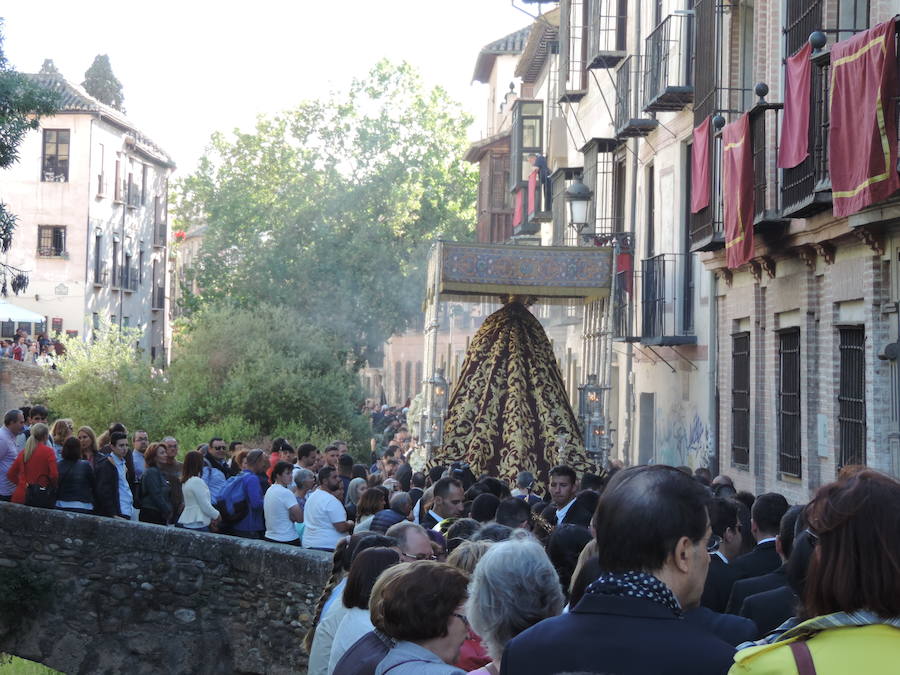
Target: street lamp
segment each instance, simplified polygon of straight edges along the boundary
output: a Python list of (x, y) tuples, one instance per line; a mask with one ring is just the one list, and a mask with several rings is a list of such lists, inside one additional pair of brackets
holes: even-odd
[(597, 457), (602, 449), (606, 432), (604, 423), (602, 398), (603, 388), (598, 385), (598, 376), (590, 373), (585, 384), (579, 387), (579, 420), (581, 424), (584, 441), (586, 449), (591, 456)]
[(443, 368), (437, 368), (431, 379), (434, 412), (442, 418), (446, 415), (448, 408), (448, 383), (444, 376)]
[(566, 190), (564, 194), (569, 210), (569, 224), (580, 233), (588, 224), (588, 206), (593, 194), (591, 190), (583, 183), (581, 176), (576, 176), (571, 184)]
[(423, 419), (423, 425), (425, 433), (425, 444), (428, 458), (430, 461), (433, 448), (438, 447), (442, 444), (444, 418), (448, 409), (448, 383), (445, 377), (443, 368), (437, 368), (427, 382), (430, 393), (430, 401)]
[(595, 374), (589, 374), (586, 383), (578, 388), (579, 392), (579, 416), (582, 421), (586, 420), (596, 413), (601, 413), (601, 401), (602, 389), (598, 384), (598, 376)]

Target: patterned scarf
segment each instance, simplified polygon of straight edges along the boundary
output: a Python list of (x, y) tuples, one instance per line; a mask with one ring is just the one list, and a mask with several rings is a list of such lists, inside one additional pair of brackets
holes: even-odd
[(659, 579), (649, 574), (639, 571), (630, 571), (618, 573), (602, 573), (586, 590), (586, 594), (641, 598), (650, 600), (667, 608), (680, 617), (683, 613), (680, 604), (670, 589)]

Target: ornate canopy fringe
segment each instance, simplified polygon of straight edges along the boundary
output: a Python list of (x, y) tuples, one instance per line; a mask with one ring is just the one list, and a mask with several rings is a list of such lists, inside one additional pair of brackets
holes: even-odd
[(580, 473), (592, 470), (593, 466), (587, 457), (575, 416), (568, 401), (562, 377), (550, 343), (539, 321), (519, 302), (511, 302), (487, 318), (470, 343), (460, 374), (451, 397), (442, 447), (435, 449), (432, 464), (446, 464), (459, 460), (467, 461), (476, 476), (483, 472), (498, 476), (513, 483), (519, 471), (527, 470), (535, 475), (540, 490), (546, 487), (550, 468), (562, 462)]

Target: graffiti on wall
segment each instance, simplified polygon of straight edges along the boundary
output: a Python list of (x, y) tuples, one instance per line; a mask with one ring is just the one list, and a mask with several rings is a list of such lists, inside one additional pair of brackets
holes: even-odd
[(700, 416), (695, 408), (680, 401), (673, 404), (667, 412), (658, 418), (656, 457), (656, 463), (678, 466), (688, 466), (693, 469), (711, 464), (711, 448), (708, 426)]

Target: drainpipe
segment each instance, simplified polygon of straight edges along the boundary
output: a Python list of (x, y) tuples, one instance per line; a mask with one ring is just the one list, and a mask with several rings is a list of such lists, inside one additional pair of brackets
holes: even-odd
[(708, 357), (709, 371), (708, 394), (709, 436), (710, 450), (709, 461), (711, 473), (717, 476), (720, 472), (718, 396), (717, 378), (718, 372), (718, 320), (717, 297), (717, 275), (709, 270), (707, 274), (710, 279), (708, 341)]
[[(625, 393), (625, 429), (622, 447), (622, 456), (625, 463), (629, 463), (632, 441), (634, 400), (633, 363), (634, 351), (633, 344), (629, 340), (626, 344)], [(638, 153), (639, 149), (638, 138), (632, 139), (632, 177), (630, 201), (630, 217), (633, 248), (633, 260), (637, 258), (636, 224), (637, 206)], [(641, 41), (641, 2), (631, 3), (635, 9), (634, 16), (634, 48), (638, 54)], [(628, 326), (630, 335), (633, 322), (633, 305), (629, 304), (629, 311)]]

